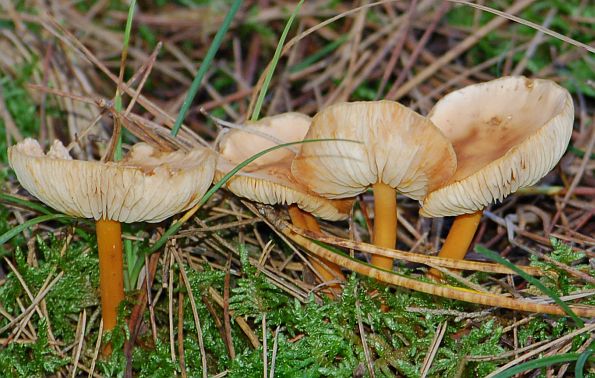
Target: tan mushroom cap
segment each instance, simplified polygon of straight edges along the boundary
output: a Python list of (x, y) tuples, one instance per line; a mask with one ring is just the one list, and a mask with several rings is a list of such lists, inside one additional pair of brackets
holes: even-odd
[(51, 207), (66, 214), (78, 217), (111, 220), (128, 223), (141, 221), (158, 222), (195, 205), (211, 185), (216, 163), (216, 155), (207, 149), (201, 148), (194, 149), (186, 153), (181, 151), (167, 153), (161, 152), (144, 143), (135, 144), (124, 159), (118, 162), (106, 162), (73, 160), (61, 142), (56, 140), (51, 147), (49, 152), (45, 155), (37, 140), (25, 139), (24, 141), (8, 149), (9, 162), (22, 186), (33, 195)]
[[(288, 205), (295, 204), (301, 209), (321, 218), (329, 220), (340, 220), (348, 218), (353, 202), (352, 200), (329, 200), (310, 192), (304, 185), (297, 182), (291, 173), (291, 162), (295, 156), (295, 149), (287, 148), (282, 148), (268, 153), (257, 159), (243, 169), (226, 182), (225, 187), (236, 195), (253, 201), (271, 205), (280, 204)], [(226, 174), (238, 164), (257, 153), (281, 143), (302, 141), (310, 126), (311, 118), (303, 114), (291, 112), (264, 118), (248, 125), (249, 130), (236, 129), (230, 131), (222, 137), (219, 148), (221, 156), (218, 160), (215, 181), (219, 181)]]
[(429, 217), (457, 215), (479, 211), (494, 201), (502, 199), (522, 187), (532, 185), (554, 168), (565, 151), (571, 136), (574, 116), (573, 101), (568, 91), (551, 81), (521, 77), (505, 77), (488, 82), (469, 86), (446, 95), (434, 106), (429, 117), (451, 141), (457, 155), (457, 170), (448, 184), (428, 195), (424, 200), (420, 214)]
[(306, 139), (346, 139), (351, 141), (328, 141), (304, 144), (293, 163), (291, 172), (313, 191), (329, 198), (355, 197), (377, 182), (383, 183), (414, 199), (421, 199), (428, 192), (442, 185), (455, 172), (456, 160), (452, 146), (446, 138), (429, 120), (399, 103), (390, 101), (339, 103), (331, 106), (317, 114), (307, 135)]
[[(221, 156), (237, 164), (262, 151), (282, 143), (296, 142), (303, 140), (311, 124), (311, 118), (305, 114), (294, 112), (290, 112), (263, 118), (256, 122), (248, 122), (244, 128), (230, 130), (220, 139), (219, 148)], [(271, 151), (260, 157), (245, 167), (244, 171), (268, 165), (283, 160), (292, 160), (300, 146), (296, 145)]]

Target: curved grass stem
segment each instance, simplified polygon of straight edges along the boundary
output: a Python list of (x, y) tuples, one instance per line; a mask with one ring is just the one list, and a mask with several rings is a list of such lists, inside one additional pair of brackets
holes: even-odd
[[(488, 306), (506, 308), (521, 311), (566, 316), (566, 311), (558, 305), (539, 303), (532, 301), (507, 297), (503, 295), (487, 293), (482, 293), (467, 289), (426, 282), (415, 279), (390, 271), (382, 270), (340, 252), (333, 252), (294, 232), (287, 226), (279, 223), (280, 231), (287, 237), (316, 256), (324, 258), (350, 270), (385, 283), (432, 295)], [(579, 306), (569, 305), (576, 316), (591, 318), (595, 316), (595, 306)]]

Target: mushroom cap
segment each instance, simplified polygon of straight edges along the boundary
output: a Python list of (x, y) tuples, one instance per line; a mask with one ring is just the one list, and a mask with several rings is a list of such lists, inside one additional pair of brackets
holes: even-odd
[(37, 141), (29, 138), (8, 149), (9, 162), (22, 186), (34, 196), (51, 207), (66, 214), (82, 218), (107, 219), (127, 223), (143, 221), (150, 222), (159, 222), (196, 204), (204, 194), (212, 182), (216, 163), (216, 154), (202, 147), (186, 152), (179, 151), (168, 153), (161, 152), (144, 143), (135, 144), (123, 160), (116, 162), (105, 162), (73, 160), (61, 142), (56, 139), (46, 155)]
[[(319, 196), (311, 192), (302, 184), (295, 179), (291, 173), (291, 163), (295, 155), (295, 151), (289, 148), (282, 148), (263, 155), (245, 167), (226, 182), (225, 187), (236, 195), (253, 201), (271, 205), (280, 204), (288, 205), (295, 204), (300, 208), (316, 216), (332, 221), (346, 219), (350, 212), (354, 200), (330, 200)], [(237, 165), (257, 153), (281, 143), (302, 141), (310, 126), (311, 118), (299, 113), (285, 113), (278, 115), (264, 118), (256, 122), (249, 123), (248, 129), (237, 129), (231, 130), (222, 137), (219, 147), (220, 152), (215, 177), (215, 182), (220, 180)]]
[[(220, 139), (219, 150), (221, 156), (237, 164), (262, 151), (282, 143), (296, 142), (303, 140), (311, 124), (311, 117), (301, 113), (290, 112), (263, 118), (255, 122), (249, 121), (244, 128), (230, 130)], [(275, 163), (281, 160), (292, 160), (299, 146), (281, 148), (267, 153), (249, 164), (244, 171)]]
[(379, 182), (385, 183), (411, 198), (420, 199), (428, 192), (442, 185), (455, 172), (456, 160), (453, 148), (444, 135), (429, 120), (408, 108), (396, 102), (384, 101), (340, 103), (333, 105), (318, 113), (314, 118), (306, 139), (344, 139), (348, 141), (326, 141), (304, 144), (293, 163), (292, 173), (311, 190), (326, 197), (333, 198), (353, 197), (363, 192), (370, 186)]
[(572, 133), (574, 110), (571, 96), (567, 90), (551, 81), (521, 77), (505, 77), (491, 81), (468, 86), (448, 94), (437, 103), (429, 114), (429, 118), (451, 141), (457, 155), (457, 170), (448, 184), (430, 193), (424, 200), (420, 214), (427, 217), (448, 216), (479, 211), (494, 201), (499, 200), (521, 188), (535, 183), (553, 169), (564, 153)]

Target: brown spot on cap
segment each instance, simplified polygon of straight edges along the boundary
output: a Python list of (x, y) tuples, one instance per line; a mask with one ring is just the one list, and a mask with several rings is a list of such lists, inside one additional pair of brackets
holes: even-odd
[(502, 123), (502, 121), (501, 117), (497, 116), (495, 116), (491, 118), (487, 123), (491, 126), (497, 127), (498, 126)]

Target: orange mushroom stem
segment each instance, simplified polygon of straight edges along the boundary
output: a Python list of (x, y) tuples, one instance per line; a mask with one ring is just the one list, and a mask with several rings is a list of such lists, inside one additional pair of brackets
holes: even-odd
[[(8, 149), (9, 162), (22, 186), (30, 193), (54, 209), (74, 217), (95, 219), (99, 260), (101, 306), (104, 329), (108, 332), (116, 326), (118, 308), (124, 297), (121, 228), (121, 223), (144, 222), (158, 222), (196, 205), (211, 184), (215, 170), (216, 156), (208, 149), (199, 146), (189, 151), (164, 152), (144, 143), (135, 144), (122, 160), (108, 163), (74, 160), (61, 142), (56, 139), (46, 155), (36, 140), (28, 138)], [(102, 350), (105, 357), (111, 353), (112, 348), (109, 344)]]
[[(309, 261), (314, 269), (320, 276), (324, 282), (337, 280), (345, 281), (345, 276), (341, 271), (340, 266), (327, 260), (321, 259), (320, 258), (316, 259), (309, 257)], [(312, 232), (319, 233), (321, 232), (320, 226), (314, 217), (310, 214), (302, 210), (297, 205), (293, 204), (288, 206), (288, 210), (292, 223), (296, 226)], [(340, 290), (340, 284), (329, 285), (334, 290)]]
[[(550, 80), (517, 77), (501, 77), (492, 81), (471, 85), (448, 94), (437, 102), (428, 117), (453, 145), (457, 159), (456, 170), (446, 184), (434, 187), (424, 198), (420, 214), (429, 217), (458, 216), (438, 256), (462, 259), (468, 250), (481, 217), (482, 210), (493, 202), (500, 201), (521, 188), (533, 185), (553, 169), (565, 152), (573, 131), (574, 109), (572, 97), (568, 91)], [(430, 276), (441, 277), (437, 271), (431, 271)]]
[[(441, 186), (449, 180), (456, 168), (456, 158), (452, 145), (434, 124), (426, 118), (397, 102), (385, 101), (338, 103), (330, 106), (316, 114), (305, 138), (313, 140), (330, 138), (335, 140), (323, 143), (304, 143), (292, 163), (292, 175), (311, 191), (321, 196), (335, 199), (355, 197), (373, 187), (375, 202), (374, 228), (372, 237), (375, 245), (392, 249), (396, 247), (397, 233), (397, 211), (396, 196), (398, 192), (415, 200), (422, 200), (432, 188)], [(372, 255), (371, 264), (385, 270), (392, 270), (394, 258)]]
[[(478, 211), (470, 214), (465, 214), (457, 216), (438, 255), (440, 257), (442, 257), (463, 260), (472, 242), (484, 211)], [(442, 275), (437, 269), (431, 268), (428, 273), (432, 277), (438, 279), (442, 277)]]
[[(105, 331), (110, 331), (116, 326), (117, 320), (118, 307), (124, 298), (123, 273), (122, 243), (121, 234), (121, 226), (120, 222), (109, 220), (101, 219), (96, 222), (96, 231), (98, 247), (100, 282), (100, 292), (102, 316)], [(103, 355), (110, 355), (112, 347), (109, 343), (103, 350)]]
[[(380, 182), (373, 185), (374, 199), (374, 219), (373, 244), (377, 246), (394, 249), (396, 245), (397, 237), (397, 213), (396, 190), (388, 185)], [(392, 270), (394, 259), (389, 257), (377, 255), (371, 256), (371, 264), (379, 268), (386, 270)]]

